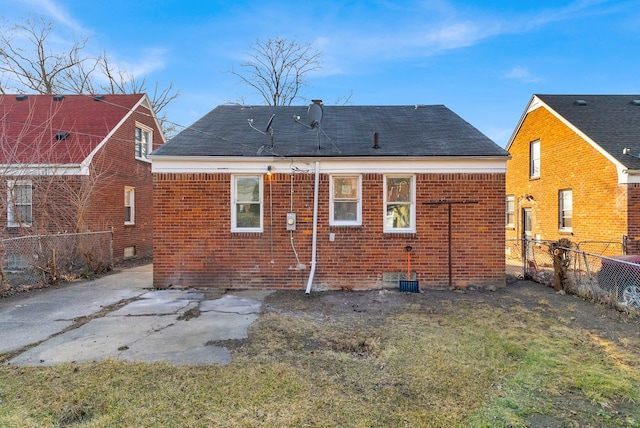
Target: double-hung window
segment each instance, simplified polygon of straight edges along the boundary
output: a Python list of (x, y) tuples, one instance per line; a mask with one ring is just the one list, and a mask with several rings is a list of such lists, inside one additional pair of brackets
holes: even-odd
[(505, 214), (506, 212), (505, 225), (508, 227), (514, 227), (515, 221), (515, 200), (514, 195), (507, 195), (506, 198)]
[(32, 182), (27, 180), (7, 181), (7, 227), (31, 226), (32, 222), (32, 207), (33, 201), (32, 186)]
[(416, 231), (415, 208), (415, 175), (386, 175), (384, 178), (385, 182), (384, 191), (384, 232), (393, 233), (411, 233)]
[(568, 189), (564, 190), (559, 190), (559, 229), (562, 231), (572, 231), (572, 190)]
[(336, 175), (331, 177), (330, 184), (330, 193), (331, 197), (329, 209), (330, 211), (330, 225), (337, 226), (343, 226), (354, 225), (358, 226), (362, 224), (362, 197), (361, 199), (362, 186), (361, 175)]
[(536, 178), (540, 177), (540, 166), (541, 162), (540, 155), (540, 141), (538, 140), (530, 143), (530, 178)]
[(231, 182), (231, 228), (232, 232), (263, 232), (263, 179), (262, 175), (233, 175)]
[(129, 225), (135, 224), (135, 191), (133, 187), (124, 187), (124, 224)]
[(152, 129), (141, 124), (136, 123), (135, 134), (135, 157), (139, 159), (147, 159), (148, 154), (152, 151)]

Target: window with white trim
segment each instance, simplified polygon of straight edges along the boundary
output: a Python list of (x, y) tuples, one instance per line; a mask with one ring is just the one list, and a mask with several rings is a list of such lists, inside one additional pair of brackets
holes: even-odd
[(506, 202), (505, 211), (506, 215), (505, 222), (506, 227), (514, 227), (515, 221), (515, 200), (514, 195), (506, 195)]
[(33, 201), (32, 182), (28, 180), (13, 180), (7, 182), (7, 227), (28, 227), (32, 225), (32, 207)]
[(415, 175), (386, 175), (384, 178), (385, 182), (384, 191), (384, 232), (395, 233), (400, 233), (415, 232), (416, 227), (415, 220)]
[(564, 190), (559, 190), (559, 229), (562, 231), (572, 231), (572, 218), (573, 214), (572, 209), (572, 190), (568, 189)]
[(330, 225), (336, 226), (347, 225), (362, 225), (361, 212), (362, 212), (361, 193), (361, 189), (362, 183), (360, 175), (336, 175), (331, 177), (330, 184), (330, 204), (329, 209), (330, 213)]
[(152, 129), (136, 122), (135, 135), (135, 158), (147, 160), (148, 155), (152, 150), (152, 138), (153, 134)]
[(124, 187), (124, 225), (130, 225), (135, 224), (135, 191), (133, 187)]
[(540, 142), (541, 141), (537, 140), (530, 143), (530, 178), (536, 178), (540, 177), (540, 168), (541, 164), (540, 155)]
[(233, 175), (231, 182), (231, 228), (232, 232), (263, 232), (263, 179), (262, 175)]

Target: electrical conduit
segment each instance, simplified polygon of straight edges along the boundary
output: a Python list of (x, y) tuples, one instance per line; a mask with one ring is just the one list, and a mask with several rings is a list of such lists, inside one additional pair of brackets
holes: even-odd
[(319, 162), (315, 162), (315, 167), (314, 204), (313, 224), (312, 243), (312, 251), (311, 268), (307, 284), (306, 290), (306, 294), (310, 294), (312, 284), (315, 272), (316, 264), (317, 235), (318, 202), (319, 194)]

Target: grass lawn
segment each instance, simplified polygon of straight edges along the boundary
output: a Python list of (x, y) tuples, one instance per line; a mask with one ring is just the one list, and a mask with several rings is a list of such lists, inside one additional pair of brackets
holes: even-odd
[(323, 310), (319, 298), (302, 297), (287, 309), (275, 303), (269, 306), (259, 320), (251, 326), (248, 340), (226, 342), (233, 352), (234, 360), (229, 366), (186, 367), (113, 361), (45, 367), (0, 366), (0, 427), (306, 427), (426, 427), (611, 426), (640, 427), (640, 343), (637, 318), (624, 316), (624, 331), (612, 339), (600, 330), (576, 326), (576, 317), (585, 316), (574, 306), (552, 302), (543, 297), (524, 305), (521, 299), (502, 297), (498, 292), (477, 298), (441, 297), (434, 299), (425, 294), (409, 296), (389, 311), (351, 310), (341, 315)]

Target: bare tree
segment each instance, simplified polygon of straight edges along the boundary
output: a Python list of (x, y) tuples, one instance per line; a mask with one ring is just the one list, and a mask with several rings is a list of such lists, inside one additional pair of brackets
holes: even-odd
[(248, 60), (241, 64), (242, 71), (231, 70), (230, 73), (236, 76), (244, 83), (258, 91), (267, 105), (280, 106), (290, 105), (298, 97), (301, 87), (305, 85), (308, 74), (321, 68), (322, 63), (321, 59), (322, 53), (314, 48), (309, 44), (302, 44), (282, 38), (277, 37), (269, 39), (265, 42), (257, 40), (248, 53)]
[[(55, 50), (50, 42), (54, 26), (53, 22), (42, 19), (26, 19), (24, 23), (20, 23), (0, 29), (0, 93), (32, 91), (41, 94), (55, 94), (74, 93), (78, 94), (117, 93), (147, 93), (146, 79), (138, 79), (132, 74), (113, 65), (106, 52), (97, 57), (85, 54), (88, 39), (75, 40), (67, 49)], [(172, 83), (162, 89), (157, 81), (152, 92), (147, 94), (164, 130), (171, 132), (173, 125), (167, 121), (163, 109), (180, 95)], [(2, 81), (10, 82), (3, 86)]]

